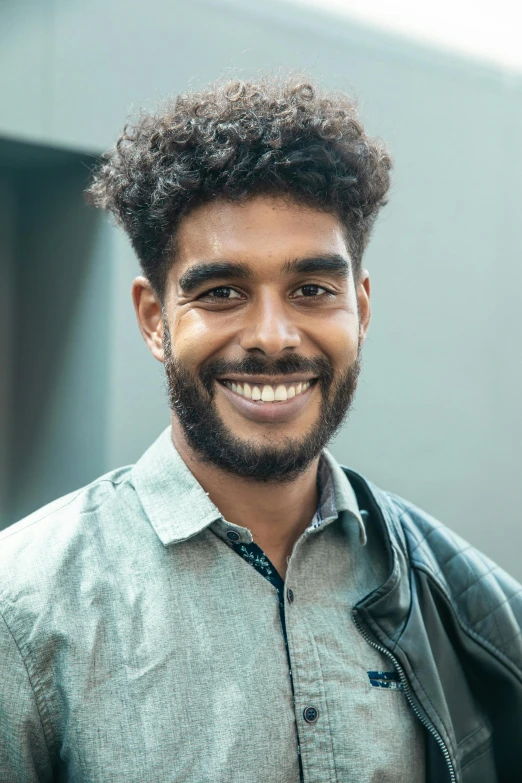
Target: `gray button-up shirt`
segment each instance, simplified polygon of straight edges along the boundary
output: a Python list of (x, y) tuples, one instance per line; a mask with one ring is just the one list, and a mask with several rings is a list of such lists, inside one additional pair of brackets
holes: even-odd
[(292, 691), (275, 587), (230, 548), (225, 535), (233, 529), (245, 543), (253, 541), (249, 530), (226, 522), (175, 451), (168, 428), (134, 467), (120, 469), (53, 503), (0, 534), (0, 783), (71, 781), (81, 783), (191, 783), (298, 783), (297, 736), (299, 740), (305, 783), (418, 783), (424, 776), (422, 731), (397, 682), (390, 662), (360, 636), (350, 617), (352, 605), (385, 580), (383, 553), (371, 529), (365, 529), (350, 482), (332, 457), (325, 453), (331, 489), (321, 507), (322, 524), (312, 524), (296, 542), (285, 580), (294, 600), (286, 599), (285, 614), (294, 687)]

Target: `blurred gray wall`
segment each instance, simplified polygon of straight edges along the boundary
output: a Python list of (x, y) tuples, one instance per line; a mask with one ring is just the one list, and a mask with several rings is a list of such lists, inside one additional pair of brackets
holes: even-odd
[(81, 195), (93, 157), (113, 143), (128, 113), (234, 69), (250, 77), (260, 68), (299, 67), (327, 84), (356, 92), (369, 130), (387, 139), (397, 167), (390, 204), (382, 214), (366, 259), (373, 281), (373, 325), (364, 353), (364, 371), (354, 413), (332, 447), (336, 455), (380, 484), (421, 504), (522, 580), (520, 503), (522, 366), (520, 360), (522, 287), (520, 219), (522, 171), (522, 79), (313, 11), (274, 2), (135, 0), (4, 0), (0, 6), (0, 314), (0, 491), (5, 525), (43, 503), (137, 457), (168, 422), (161, 371), (142, 344), (131, 307), (130, 284), (138, 266), (123, 236), (83, 204)]

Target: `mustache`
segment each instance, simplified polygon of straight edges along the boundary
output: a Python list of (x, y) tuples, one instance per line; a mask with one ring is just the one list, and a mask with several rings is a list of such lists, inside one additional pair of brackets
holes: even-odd
[(330, 361), (325, 357), (306, 358), (295, 353), (272, 360), (256, 355), (248, 356), (241, 360), (231, 361), (220, 358), (207, 360), (200, 369), (200, 378), (209, 394), (213, 393), (213, 382), (218, 375), (234, 374), (278, 376), (302, 372), (312, 374), (317, 377), (319, 382), (327, 388), (331, 385), (334, 375), (334, 370)]

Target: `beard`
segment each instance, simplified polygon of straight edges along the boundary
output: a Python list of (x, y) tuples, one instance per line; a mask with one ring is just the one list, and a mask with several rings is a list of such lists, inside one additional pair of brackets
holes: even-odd
[[(347, 416), (354, 398), (360, 369), (360, 353), (351, 366), (336, 380), (332, 364), (324, 357), (308, 359), (294, 354), (271, 361), (252, 355), (240, 361), (227, 361), (223, 359), (210, 359), (201, 366), (197, 379), (173, 356), (169, 329), (164, 323), (164, 337), (163, 341), (167, 387), (170, 407), (177, 417), (188, 443), (199, 458), (237, 476), (261, 482), (285, 483), (292, 480), (305, 471), (333, 437)], [(321, 396), (321, 409), (317, 420), (300, 438), (280, 437), (267, 433), (262, 443), (242, 439), (226, 425), (218, 413), (215, 402), (215, 382), (217, 377), (229, 374), (273, 375), (278, 376), (299, 372), (314, 374)]]

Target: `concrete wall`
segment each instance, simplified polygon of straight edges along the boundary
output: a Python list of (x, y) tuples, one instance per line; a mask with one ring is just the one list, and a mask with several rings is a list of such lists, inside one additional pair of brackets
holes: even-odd
[[(522, 80), (324, 15), (275, 2), (181, 1), (53, 0), (4, 0), (0, 10), (0, 135), (71, 150), (98, 152), (114, 141), (128, 112), (236, 67), (249, 76), (259, 68), (302, 67), (330, 85), (356, 90), (369, 128), (387, 139), (396, 161), (395, 185), (366, 257), (373, 279), (373, 324), (365, 352), (365, 367), (355, 410), (333, 447), (336, 454), (377, 482), (423, 505), (522, 579), (518, 554), (521, 457), (517, 454), (522, 426), (518, 403), (522, 388), (518, 343), (522, 332), (521, 239), (517, 228), (522, 176), (519, 140), (522, 127)], [(68, 331), (87, 361), (83, 365), (69, 345), (60, 349), (71, 380), (64, 385), (54, 366), (42, 369), (52, 400), (43, 443), (52, 445), (52, 463), (35, 485), (30, 478), (50, 453), (34, 445), (29, 469), (19, 457), (17, 465), (28, 506), (117, 465), (134, 460), (168, 420), (159, 370), (143, 346), (134, 321), (128, 290), (137, 264), (124, 238), (80, 208), (79, 180), (77, 193), (72, 216), (53, 190), (54, 219), (63, 218), (48, 241), (45, 204), (33, 199), (32, 244), (55, 242), (79, 220), (85, 233), (64, 292), (71, 305)], [(35, 332), (35, 311), (29, 306), (26, 340)], [(89, 447), (78, 449), (84, 426), (89, 426)], [(39, 305), (38, 314), (54, 312), (55, 299)], [(27, 266), (26, 284), (35, 278)], [(66, 252), (74, 257), (75, 240)], [(34, 412), (35, 428), (43, 426)]]

